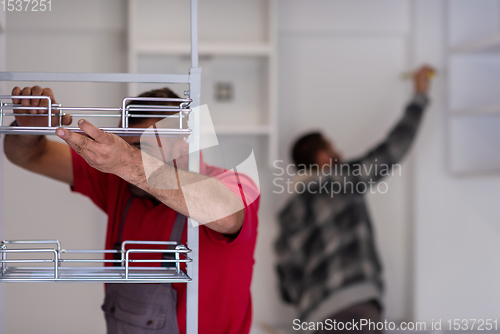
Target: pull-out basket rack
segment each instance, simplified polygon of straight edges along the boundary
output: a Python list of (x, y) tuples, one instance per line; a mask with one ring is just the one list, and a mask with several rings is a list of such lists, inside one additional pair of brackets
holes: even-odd
[[(190, 105), (192, 101), (190, 98), (164, 98), (142, 97), (127, 97), (122, 100), (122, 106), (117, 108), (101, 107), (64, 107), (59, 104), (53, 104), (49, 96), (22, 96), (0, 95), (0, 134), (52, 135), (62, 122), (64, 115), (70, 115), (76, 118), (120, 118), (122, 127), (113, 127), (101, 128), (103, 131), (123, 136), (157, 135), (162, 136), (188, 136), (193, 131), (183, 127), (183, 120), (191, 113)], [(129, 127), (129, 118), (156, 118), (160, 119), (167, 118), (179, 118), (178, 126), (170, 128), (155, 128), (153, 132), (149, 131), (145, 128)], [(47, 125), (38, 127), (26, 126), (9, 126), (4, 124), (4, 118), (10, 116), (43, 117), (47, 119)], [(9, 103), (13, 99), (44, 100), (44, 106), (35, 107)], [(65, 127), (74, 132), (82, 133), (81, 129), (77, 127)], [(28, 112), (33, 110), (38, 113)]]
[[(181, 269), (181, 264), (193, 261), (186, 255), (192, 251), (185, 246), (174, 241), (124, 241), (121, 245), (121, 250), (63, 250), (58, 240), (24, 240), (22, 241), (1, 241), (0, 246), (1, 259), (0, 263), (1, 269), (0, 282), (86, 282), (109, 283), (182, 283), (191, 281), (190, 277)], [(154, 263), (158, 264), (167, 263), (174, 264), (171, 266), (146, 266)], [(169, 254), (168, 258), (159, 258), (151, 254)], [(104, 259), (104, 254), (113, 254), (114, 259)], [(133, 254), (143, 254), (140, 258), (133, 258)], [(14, 264), (24, 264), (24, 267), (10, 266)], [(96, 258), (96, 254), (103, 258)], [(152, 248), (160, 246), (164, 248)], [(93, 254), (93, 258), (87, 258)], [(144, 253), (150, 255), (145, 257)], [(87, 267), (86, 264), (93, 264)]]

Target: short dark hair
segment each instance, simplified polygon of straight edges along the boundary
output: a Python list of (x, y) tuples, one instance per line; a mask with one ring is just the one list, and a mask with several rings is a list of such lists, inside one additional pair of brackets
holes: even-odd
[(311, 168), (317, 164), (317, 154), (322, 150), (327, 150), (328, 148), (327, 143), (323, 136), (320, 132), (313, 132), (305, 135), (301, 137), (297, 140), (293, 146), (292, 151), (292, 158), (295, 165), (298, 170), (307, 169)]
[[(165, 88), (157, 89), (145, 92), (139, 95), (138, 97), (145, 97), (168, 98), (179, 98), (179, 96), (170, 89), (166, 87)], [(175, 106), (179, 106), (179, 102), (168, 102), (146, 101), (130, 101), (127, 105), (131, 104), (136, 105), (156, 105)], [(148, 118), (130, 117), (128, 122), (130, 126), (136, 125), (142, 122)], [(156, 112), (134, 111), (129, 112), (131, 115), (136, 114), (162, 114), (169, 115), (174, 114), (169, 112)]]

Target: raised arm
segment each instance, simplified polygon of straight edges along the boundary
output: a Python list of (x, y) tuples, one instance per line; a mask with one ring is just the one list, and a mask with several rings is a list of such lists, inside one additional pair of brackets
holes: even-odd
[[(36, 173), (73, 185), (73, 179), (71, 155), (69, 148), (66, 144), (56, 142), (48, 140), (45, 136), (30, 135), (6, 135), (4, 142), (4, 151), (7, 158), (13, 163), (21, 167)], [(21, 116), (24, 114), (48, 113), (46, 111), (34, 110), (15, 110), (20, 115), (15, 117), (18, 126), (47, 126), (47, 117)], [(54, 95), (50, 88), (43, 89), (37, 85), (33, 87), (26, 87), (22, 90), (18, 87), (13, 88), (12, 95), (37, 96), (47, 96), (51, 97), (53, 103), (55, 103)], [(13, 99), (14, 104), (20, 104), (25, 107), (47, 107), (47, 101), (42, 99)], [(63, 125), (72, 124), (70, 115), (63, 117)], [(59, 121), (57, 117), (53, 117), (52, 121), (56, 126)]]
[(368, 183), (370, 181), (376, 182), (393, 172), (392, 167), (401, 161), (410, 148), (415, 138), (425, 110), (429, 102), (427, 95), (429, 90), (430, 79), (434, 70), (426, 65), (415, 73), (414, 77), (415, 95), (406, 108), (402, 117), (392, 129), (384, 140), (360, 158), (341, 164), (340, 168), (342, 177), (355, 183), (360, 182)]

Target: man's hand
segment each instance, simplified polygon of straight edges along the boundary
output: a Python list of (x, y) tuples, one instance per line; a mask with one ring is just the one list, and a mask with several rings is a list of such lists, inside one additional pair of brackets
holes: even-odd
[(126, 142), (116, 135), (104, 132), (86, 120), (82, 119), (78, 121), (78, 125), (85, 135), (78, 134), (63, 128), (56, 129), (56, 134), (61, 138), (79, 154), (85, 159), (90, 166), (103, 172), (117, 175), (123, 178), (124, 174), (131, 168), (134, 168), (138, 157), (140, 162), (140, 151), (132, 147)]
[(418, 94), (427, 95), (429, 90), (430, 85), (430, 81), (436, 73), (435, 69), (429, 66), (424, 66), (415, 72), (413, 77), (415, 88), (415, 92)]
[[(52, 103), (56, 103), (53, 92), (50, 88), (45, 88), (43, 89), (39, 86), (34, 86), (32, 87), (25, 87), (22, 91), (20, 87), (14, 87), (11, 94), (15, 96), (21, 95), (26, 96), (47, 96), (51, 98)], [(48, 121), (47, 117), (39, 116), (16, 116), (16, 121), (19, 126), (48, 126)], [(11, 101), (15, 104), (20, 104), (24, 107), (48, 107), (48, 101), (45, 99), (14, 99)], [(14, 113), (21, 115), (24, 114), (48, 114), (47, 110), (14, 110)], [(72, 118), (69, 114), (62, 117), (62, 125), (68, 125), (72, 123)], [(52, 125), (59, 125), (59, 116), (52, 116)]]

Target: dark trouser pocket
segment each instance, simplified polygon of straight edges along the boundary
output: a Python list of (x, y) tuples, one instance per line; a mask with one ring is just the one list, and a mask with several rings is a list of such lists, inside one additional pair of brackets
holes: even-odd
[(108, 334), (179, 334), (176, 313), (176, 291), (172, 288), (170, 284), (134, 284), (124, 283), (122, 284), (107, 284), (106, 289), (106, 296), (102, 308), (105, 314)]

